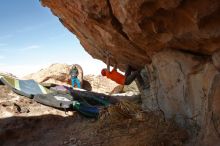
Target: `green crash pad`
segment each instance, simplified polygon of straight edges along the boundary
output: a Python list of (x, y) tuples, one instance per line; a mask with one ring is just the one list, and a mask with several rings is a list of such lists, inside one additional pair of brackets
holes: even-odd
[(13, 77), (7, 76), (9, 75), (0, 74), (0, 80), (1, 82), (9, 87), (16, 93), (27, 97), (31, 97), (37, 94), (45, 94), (53, 92), (48, 89), (44, 87), (35, 81), (33, 80), (21, 80)]

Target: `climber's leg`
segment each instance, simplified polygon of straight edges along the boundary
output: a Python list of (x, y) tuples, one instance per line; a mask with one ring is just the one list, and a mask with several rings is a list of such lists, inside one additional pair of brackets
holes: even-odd
[(81, 86), (80, 82), (78, 78), (76, 78), (75, 81), (77, 85), (78, 88), (81, 88)]

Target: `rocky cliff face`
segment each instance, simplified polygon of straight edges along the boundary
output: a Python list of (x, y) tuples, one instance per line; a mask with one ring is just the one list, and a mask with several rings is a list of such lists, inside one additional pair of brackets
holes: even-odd
[(145, 81), (150, 80), (150, 89), (142, 89), (143, 110), (161, 110), (167, 118), (175, 118), (183, 127), (187, 127), (191, 132), (194, 137), (194, 144), (211, 145), (220, 145), (220, 141), (219, 137), (220, 133), (220, 110), (219, 106), (220, 94), (220, 72), (220, 1), (218, 0), (129, 0), (95, 0), (91, 1), (85, 0), (42, 0), (42, 5), (51, 8), (51, 10), (60, 20), (63, 25), (76, 35), (87, 52), (95, 58), (105, 61), (107, 55), (119, 63), (119, 67), (123, 70), (125, 65), (129, 64), (138, 69), (143, 68), (142, 75)]
[(152, 57), (155, 53), (167, 48), (197, 53), (199, 54), (210, 55), (214, 52), (220, 49), (220, 8), (219, 10), (220, 1), (218, 0), (165, 0), (134, 0), (96, 0), (92, 1), (84, 0), (42, 0), (42, 5), (50, 8), (54, 14), (60, 19), (61, 23), (78, 37), (85, 50), (93, 56), (93, 57), (104, 61), (107, 54), (109, 54), (121, 65), (126, 64), (130, 64), (137, 68), (141, 67), (150, 62)]
[(151, 64), (146, 65), (142, 73), (150, 79), (150, 88), (148, 89), (142, 90), (143, 109), (148, 110), (160, 110), (164, 112), (166, 118), (173, 118), (181, 125), (187, 128), (193, 136), (198, 138), (196, 142), (192, 144), (194, 145), (199, 141), (199, 145), (218, 145), (220, 142), (219, 136), (218, 136), (220, 129), (219, 125), (220, 113), (219, 103), (220, 99), (220, 73), (207, 57), (206, 60), (202, 57), (180, 52), (170, 51), (165, 51), (156, 54), (153, 58)]

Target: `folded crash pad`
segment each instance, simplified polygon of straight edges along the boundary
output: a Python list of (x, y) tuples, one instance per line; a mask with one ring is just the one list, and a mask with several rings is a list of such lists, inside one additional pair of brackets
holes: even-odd
[(93, 92), (86, 91), (82, 91), (74, 90), (73, 88), (64, 86), (75, 99), (79, 101), (85, 101), (90, 104), (93, 105), (97, 105), (108, 106), (110, 103), (108, 99), (103, 96), (101, 96), (105, 94), (100, 94)]
[(40, 94), (46, 94), (51, 92), (50, 90), (44, 87), (35, 81), (33, 80), (20, 80), (16, 78), (1, 74), (0, 75), (0, 81), (4, 84), (11, 88), (15, 93), (28, 97), (32, 97), (33, 95)]
[(97, 107), (93, 106), (90, 105), (84, 102), (73, 101), (73, 105), (72, 103), (74, 109), (78, 111), (80, 113), (87, 117), (97, 118), (99, 115), (99, 109)]
[(45, 105), (51, 106), (52, 107), (61, 108), (68, 109), (66, 108), (71, 108), (72, 106), (73, 101), (73, 97), (72, 96), (68, 94), (58, 93), (50, 93), (48, 94), (38, 94), (34, 96), (34, 100)]
[(83, 115), (87, 117), (91, 117), (95, 118), (98, 117), (99, 113), (99, 109), (97, 107), (89, 105), (88, 103), (84, 102), (75, 101), (73, 97), (69, 94), (61, 93), (51, 93), (47, 94), (39, 94), (34, 96), (34, 100), (42, 104), (53, 107), (57, 108), (66, 109), (70, 109), (72, 108), (77, 111)]

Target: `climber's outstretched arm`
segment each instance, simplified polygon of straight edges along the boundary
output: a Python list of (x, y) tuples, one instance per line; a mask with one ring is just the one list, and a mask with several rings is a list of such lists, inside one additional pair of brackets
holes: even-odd
[(110, 60), (108, 56), (106, 59), (107, 69), (110, 73)]
[(113, 70), (117, 70), (118, 65), (116, 61), (113, 68), (115, 69)]

